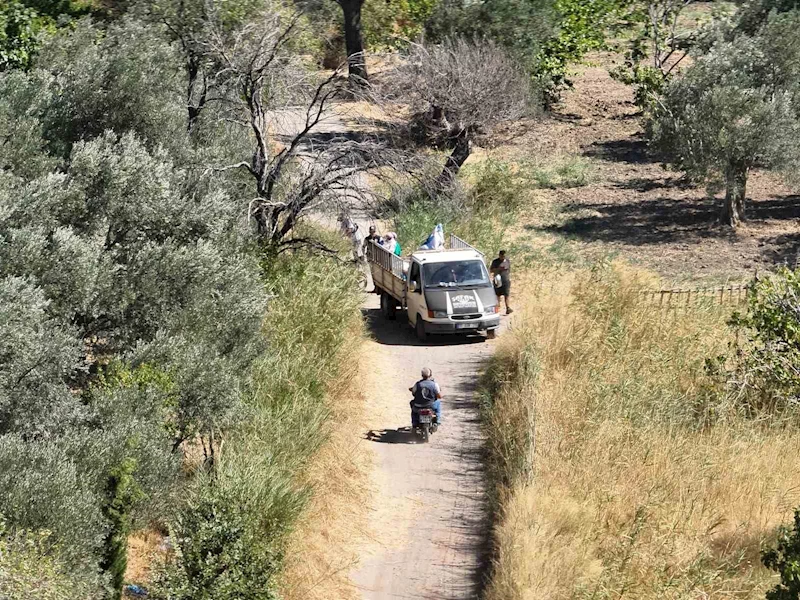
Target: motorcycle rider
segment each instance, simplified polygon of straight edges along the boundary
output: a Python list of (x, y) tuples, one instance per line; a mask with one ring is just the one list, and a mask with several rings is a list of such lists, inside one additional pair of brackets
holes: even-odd
[(440, 387), (432, 378), (432, 372), (430, 368), (424, 367), (421, 371), (422, 379), (415, 383), (409, 390), (414, 395), (414, 399), (410, 403), (412, 411), (412, 427), (418, 427), (418, 415), (415, 408), (430, 407), (435, 411), (438, 426), (442, 424), (441, 403), (442, 396)]

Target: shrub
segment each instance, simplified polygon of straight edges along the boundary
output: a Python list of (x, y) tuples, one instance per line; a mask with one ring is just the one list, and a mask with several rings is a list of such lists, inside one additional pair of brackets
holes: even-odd
[(273, 541), (249, 522), (258, 515), (241, 504), (241, 498), (229, 493), (223, 486), (208, 482), (199, 486), (197, 496), (185, 504), (169, 530), (175, 549), (175, 557), (159, 575), (151, 591), (152, 597), (173, 600), (272, 600), (277, 598), (273, 588), (273, 578), (277, 564), (277, 557), (273, 557), (269, 548)]
[(779, 529), (776, 547), (762, 551), (762, 562), (768, 568), (779, 573), (781, 581), (773, 589), (767, 592), (766, 600), (796, 600), (800, 595), (800, 510), (796, 509), (794, 513), (793, 527), (783, 527)]
[(59, 552), (53, 541), (52, 534), (44, 530), (38, 531), (12, 530), (8, 528), (4, 519), (0, 516), (0, 587), (4, 600), (71, 600), (76, 597), (88, 600), (100, 600), (106, 596), (99, 579), (81, 576), (69, 563), (58, 559)]
[(522, 167), (530, 171), (530, 176), (537, 187), (549, 189), (582, 187), (591, 183), (593, 176), (591, 164), (585, 158), (574, 156), (558, 160), (551, 164), (545, 164), (537, 161)]
[(746, 311), (734, 313), (729, 323), (737, 335), (727, 354), (708, 360), (707, 369), (726, 389), (727, 393), (753, 417), (787, 418), (791, 419), (797, 416), (796, 406), (800, 395), (800, 279), (800, 271), (781, 267), (777, 272), (755, 280), (748, 291)]

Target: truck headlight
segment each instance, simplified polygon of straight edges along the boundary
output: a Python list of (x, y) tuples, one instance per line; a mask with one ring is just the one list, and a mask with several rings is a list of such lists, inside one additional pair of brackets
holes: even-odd
[(429, 318), (447, 318), (448, 316), (447, 312), (445, 311), (438, 311), (428, 310), (428, 314)]

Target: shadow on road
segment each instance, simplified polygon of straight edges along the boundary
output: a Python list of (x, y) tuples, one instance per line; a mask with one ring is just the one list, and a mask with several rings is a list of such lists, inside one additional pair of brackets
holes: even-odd
[(435, 347), (484, 343), (486, 338), (483, 334), (477, 333), (462, 335), (441, 335), (429, 336), (423, 343), (417, 339), (414, 332), (408, 324), (407, 317), (405, 311), (398, 311), (396, 320), (390, 321), (383, 317), (379, 308), (364, 308), (362, 312), (368, 327), (374, 338), (378, 343), (386, 345), (416, 346), (423, 347)]
[(408, 427), (401, 427), (403, 428), (393, 429), (371, 430), (364, 436), (367, 440), (380, 443), (395, 444), (411, 444), (422, 443), (422, 440)]

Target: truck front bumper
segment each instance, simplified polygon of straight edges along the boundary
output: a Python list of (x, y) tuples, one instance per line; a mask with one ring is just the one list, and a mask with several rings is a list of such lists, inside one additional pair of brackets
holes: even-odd
[(447, 319), (434, 319), (425, 321), (425, 331), (429, 334), (449, 334), (468, 333), (478, 331), (484, 331), (499, 327), (500, 323), (500, 319), (499, 315), (489, 315), (479, 319), (458, 321)]

